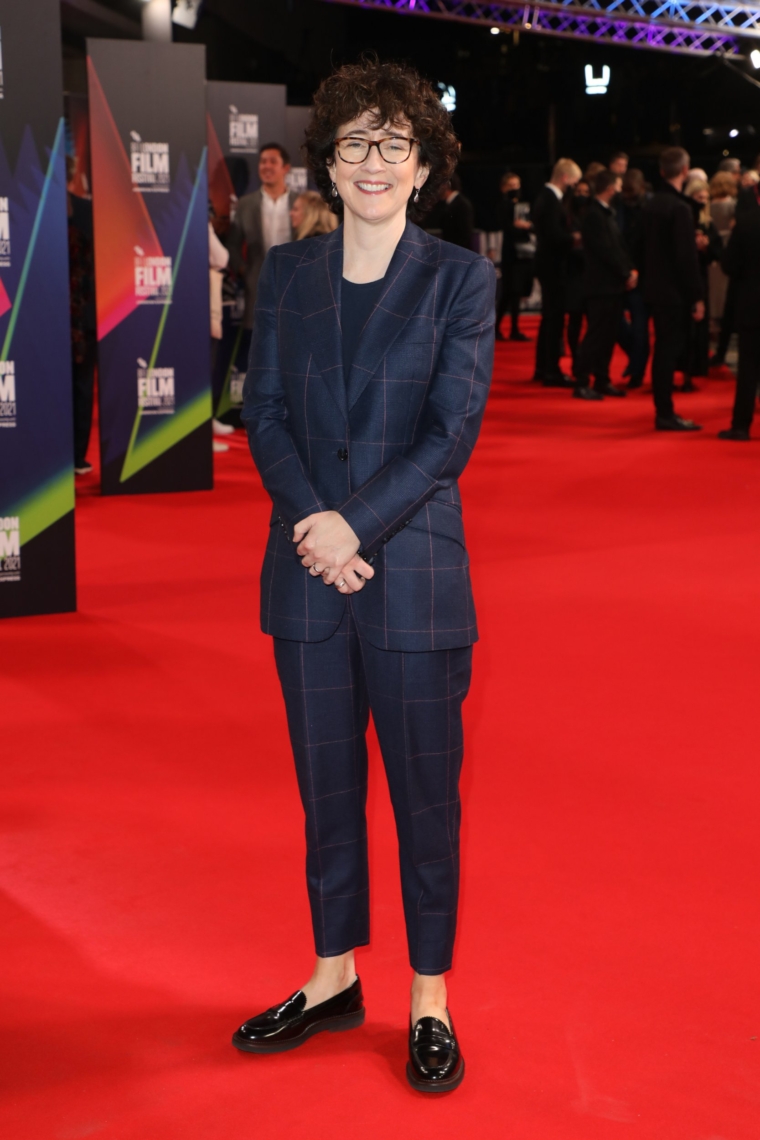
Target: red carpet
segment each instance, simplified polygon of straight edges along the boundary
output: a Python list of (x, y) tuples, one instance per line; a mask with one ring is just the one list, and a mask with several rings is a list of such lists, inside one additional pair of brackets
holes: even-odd
[(222, 1140), (230, 1137), (338, 1140), (436, 1135), (534, 1140), (757, 1140), (760, 1130), (758, 694), (760, 690), (760, 444), (721, 444), (714, 433), (728, 423), (732, 385), (712, 380), (677, 406), (707, 426), (695, 437), (654, 435), (649, 392), (590, 406), (528, 384), (532, 346), (498, 346), (497, 380), (478, 452), (462, 483), (482, 635), (468, 704), (462, 921), (450, 1000), (469, 1066), (462, 1090), (431, 1104), (404, 1083), (407, 969), (390, 813), (377, 762), (370, 796), (374, 942), (359, 960), (368, 1002), (368, 1023), (356, 1033), (317, 1037), (297, 1053), (259, 1058), (235, 1053), (228, 1040), (237, 1022), (294, 989), (311, 971), (300, 813), (270, 646), (257, 629), (257, 576), (269, 508), (240, 439), (218, 460), (214, 493), (102, 500), (86, 485), (79, 504), (80, 613), (3, 623), (2, 1032), (0, 1135), (9, 1140)]

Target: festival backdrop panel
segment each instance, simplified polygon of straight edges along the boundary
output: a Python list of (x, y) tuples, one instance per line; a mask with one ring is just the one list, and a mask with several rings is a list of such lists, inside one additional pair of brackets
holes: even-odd
[(205, 119), (205, 50), (202, 46), (88, 39), (88, 70), (98, 344), (101, 467), (103, 494), (209, 489), (212, 485), (207, 157)]
[(65, 150), (59, 0), (0, 0), (0, 617), (75, 610), (73, 432)]
[(286, 86), (277, 84), (258, 84), (211, 81), (207, 83), (207, 94), (210, 198), (219, 223), (228, 223), (235, 200), (259, 188), (258, 166), (260, 145), (276, 141), (286, 146)]
[[(288, 148), (288, 128), (285, 85), (211, 81), (207, 85), (207, 121), (209, 164), (209, 196), (213, 212), (213, 225), (225, 245), (238, 200), (259, 188), (258, 164), (261, 145), (277, 141)], [(250, 336), (243, 328), (244, 292), (242, 279), (235, 281), (229, 276), (225, 279), (222, 330), (222, 338), (215, 353), (213, 386), (215, 416), (236, 426), (241, 426), (242, 390), (246, 371)], [(305, 183), (305, 170), (295, 176)]]

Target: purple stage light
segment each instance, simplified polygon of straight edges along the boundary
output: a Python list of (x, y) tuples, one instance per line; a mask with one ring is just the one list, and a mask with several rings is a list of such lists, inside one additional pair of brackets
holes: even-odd
[(487, 3), (476, 0), (326, 0), (362, 8), (519, 30), (553, 36), (606, 42), (636, 48), (681, 54), (742, 56), (736, 35), (760, 37), (760, 6), (715, 3), (710, 0), (610, 0), (606, 5), (597, 0), (537, 0), (532, 4)]

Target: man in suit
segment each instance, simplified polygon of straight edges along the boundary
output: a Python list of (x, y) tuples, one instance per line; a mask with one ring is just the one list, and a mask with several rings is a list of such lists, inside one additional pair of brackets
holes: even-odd
[(562, 374), (560, 364), (564, 331), (568, 258), (573, 247), (579, 243), (579, 235), (573, 233), (563, 203), (564, 193), (581, 180), (581, 170), (574, 161), (563, 157), (554, 166), (551, 177), (539, 193), (534, 203), (531, 215), (537, 242), (534, 268), (542, 289), (542, 314), (536, 346), (534, 379), (549, 387), (573, 387), (572, 380)]
[(235, 219), (230, 230), (230, 269), (244, 275), (245, 295), (244, 330), (252, 330), (258, 281), (265, 256), (272, 246), (293, 240), (294, 236), (290, 217), (290, 210), (297, 196), (295, 192), (287, 190), (286, 177), (290, 170), (290, 159), (287, 151), (278, 143), (268, 143), (261, 147), (258, 170), (262, 188), (241, 198), (238, 204)]
[[(625, 290), (635, 288), (638, 277), (613, 214), (612, 201), (621, 190), (622, 178), (609, 170), (602, 170), (594, 181), (595, 195), (584, 214), (581, 226), (585, 264), (583, 282), (587, 313), (587, 329), (579, 353), (579, 374), (576, 378), (575, 398), (598, 401), (605, 396), (625, 397), (625, 389), (614, 386), (610, 381), (609, 368), (620, 323), (623, 315)], [(588, 382), (593, 374), (594, 387)]]
[(653, 316), (655, 336), (652, 370), (652, 384), (655, 407), (655, 429), (659, 431), (700, 431), (700, 426), (675, 414), (672, 397), (674, 373), (689, 341), (690, 321), (705, 319), (704, 287), (698, 261), (693, 204), (681, 193), (689, 170), (689, 154), (681, 148), (673, 147), (665, 150), (660, 157), (660, 171), (664, 184), (644, 206), (642, 213), (642, 248), (639, 266), (643, 284), (643, 297)]
[(760, 210), (753, 209), (738, 216), (722, 258), (722, 268), (729, 276), (736, 289), (736, 320), (739, 342), (739, 361), (736, 390), (731, 427), (719, 433), (719, 438), (726, 440), (749, 441), (760, 375)]
[(455, 172), (442, 188), (440, 200), (429, 213), (425, 222), (425, 226), (438, 232), (443, 240), (469, 250), (473, 250), (474, 220), (474, 210), (471, 201), (463, 195), (461, 181)]

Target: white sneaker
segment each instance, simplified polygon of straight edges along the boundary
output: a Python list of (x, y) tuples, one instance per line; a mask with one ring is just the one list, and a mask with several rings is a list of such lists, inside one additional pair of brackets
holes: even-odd
[(212, 430), (214, 435), (221, 436), (232, 434), (235, 430), (233, 426), (222, 422), (216, 419), (212, 419)]
[(212, 449), (214, 453), (220, 453), (229, 451), (229, 445), (218, 440), (214, 439), (212, 442)]

